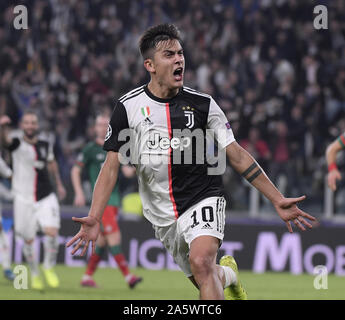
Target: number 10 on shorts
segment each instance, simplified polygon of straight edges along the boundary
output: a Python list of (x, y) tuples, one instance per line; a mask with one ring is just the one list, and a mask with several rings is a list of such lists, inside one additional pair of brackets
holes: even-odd
[(190, 216), (191, 220), (190, 225), (191, 229), (195, 228), (199, 230), (212, 230), (218, 233), (222, 234), (224, 233), (225, 219), (225, 199), (221, 197), (217, 198), (212, 201), (208, 201), (207, 205), (199, 206), (195, 208)]
[[(203, 222), (213, 222), (214, 220), (214, 218), (213, 207), (209, 206), (206, 206), (201, 208), (201, 217)], [(192, 222), (191, 228), (193, 228), (200, 224), (197, 217), (197, 210), (194, 210), (192, 216), (191, 214)]]

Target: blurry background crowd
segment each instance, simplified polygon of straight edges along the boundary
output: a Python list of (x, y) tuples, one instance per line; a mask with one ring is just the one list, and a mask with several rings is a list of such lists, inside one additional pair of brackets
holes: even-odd
[[(175, 23), (181, 31), (186, 61), (185, 85), (212, 95), (227, 115), (237, 139), (258, 161), (286, 195), (291, 196), (306, 194), (308, 198), (306, 205), (311, 207), (314, 213), (323, 211), (324, 178), (327, 171), (324, 157), (326, 146), (345, 129), (345, 2), (341, 0), (324, 1), (270, 0), (169, 0), (92, 0), (88, 1), (68, 0), (0, 1), (0, 114), (8, 114), (16, 126), (23, 110), (29, 107), (38, 110), (42, 131), (53, 132), (56, 143), (55, 149), (63, 180), (69, 192), (64, 204), (71, 204), (73, 197), (70, 179), (70, 170), (80, 150), (93, 136), (92, 121), (96, 112), (105, 109), (112, 110), (117, 97), (149, 81), (138, 50), (138, 41), (143, 31), (151, 25), (167, 22)], [(223, 178), (231, 209), (248, 210), (248, 186), (239, 176), (228, 169)], [(26, 5), (29, 13), (29, 30), (15, 30), (13, 26), (13, 7), (17, 4)], [(316, 30), (313, 26), (314, 6), (322, 3), (328, 7), (328, 30)], [(345, 212), (344, 188), (339, 188), (336, 209)], [(339, 161), (339, 167), (344, 168), (344, 158)]]

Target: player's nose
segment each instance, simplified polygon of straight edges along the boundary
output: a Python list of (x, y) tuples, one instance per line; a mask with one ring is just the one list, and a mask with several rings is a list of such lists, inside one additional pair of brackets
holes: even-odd
[(178, 64), (182, 65), (184, 61), (184, 56), (182, 56), (178, 54), (175, 55), (175, 61), (173, 61), (177, 64)]

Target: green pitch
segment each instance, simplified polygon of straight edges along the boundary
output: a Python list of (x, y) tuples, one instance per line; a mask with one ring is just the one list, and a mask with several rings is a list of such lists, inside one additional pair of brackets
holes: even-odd
[[(198, 299), (198, 292), (185, 277), (182, 272), (172, 271), (152, 271), (139, 268), (132, 271), (145, 279), (133, 290), (129, 289), (120, 273), (117, 269), (101, 268), (96, 272), (95, 279), (100, 287), (96, 289), (92, 288), (82, 288), (79, 284), (81, 276), (85, 269), (83, 268), (75, 268), (58, 265), (56, 270), (60, 278), (61, 284), (58, 289), (52, 289), (48, 288), (43, 292), (37, 292), (30, 289), (26, 290), (16, 290), (10, 282), (4, 278), (0, 268), (0, 300), (7, 299), (57, 299), (61, 300), (70, 299), (112, 299), (135, 300), (140, 299), (151, 300)], [(301, 299), (345, 299), (345, 277), (340, 277), (332, 275), (328, 276), (328, 290), (315, 290), (313, 284), (315, 278), (311, 275), (301, 275), (297, 276), (286, 273), (274, 273), (256, 274), (242, 271), (240, 273), (241, 279), (248, 293), (249, 299), (263, 299), (267, 300), (278, 299), (298, 300)]]

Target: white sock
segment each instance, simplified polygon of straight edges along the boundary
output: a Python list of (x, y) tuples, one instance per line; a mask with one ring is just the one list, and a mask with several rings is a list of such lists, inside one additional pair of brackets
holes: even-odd
[(45, 269), (49, 269), (55, 266), (57, 257), (59, 244), (58, 241), (58, 236), (54, 237), (48, 236), (46, 234), (44, 241), (44, 259), (43, 266)]
[(224, 288), (228, 287), (232, 284), (237, 284), (237, 279), (236, 274), (230, 267), (226, 266), (220, 266), (223, 268), (225, 277), (225, 281)]
[(3, 270), (10, 269), (11, 262), (10, 260), (9, 243), (6, 235), (4, 231), (2, 229), (0, 232), (0, 251), (2, 262)]
[(133, 276), (130, 274), (128, 274), (125, 278), (126, 281), (129, 282), (131, 280)]
[(87, 274), (84, 274), (82, 277), (82, 281), (91, 280), (92, 278), (93, 277)]
[(26, 260), (30, 268), (31, 272), (32, 275), (35, 276), (39, 274), (38, 263), (35, 258), (34, 242), (33, 242), (30, 244), (24, 243), (23, 249), (23, 253)]

